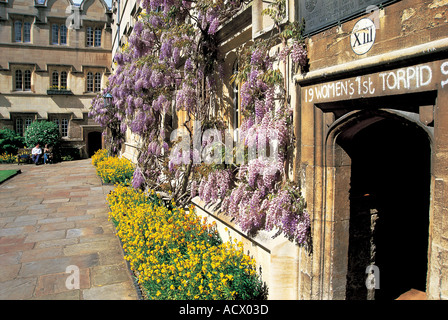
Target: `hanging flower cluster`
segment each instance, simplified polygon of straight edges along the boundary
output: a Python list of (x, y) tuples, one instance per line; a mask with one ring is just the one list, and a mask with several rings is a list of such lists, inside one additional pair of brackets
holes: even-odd
[[(285, 62), (287, 58), (291, 57), (292, 62), (302, 68), (307, 62), (307, 54), (304, 45), (298, 40), (294, 38), (288, 46), (287, 41), (296, 26), (290, 26), (287, 32), (278, 32), (277, 41), (282, 43), (283, 47), (278, 54), (271, 54), (272, 41), (261, 41), (253, 46), (240, 58), (241, 70), (237, 77), (241, 82), (241, 105), (244, 118), (241, 128), (240, 138), (248, 155), (248, 161), (240, 166), (234, 180), (230, 180), (235, 187), (219, 197), (216, 187), (218, 172), (202, 180), (199, 195), (204, 202), (209, 203), (218, 199), (222, 200), (221, 210), (232, 217), (237, 224), (246, 232), (253, 234), (260, 230), (277, 230), (277, 235), (282, 233), (290, 240), (302, 245), (308, 240), (310, 225), (310, 218), (305, 208), (304, 200), (298, 187), (287, 181), (285, 167), (288, 149), (293, 143), (292, 109), (287, 102), (283, 76), (277, 66), (279, 61)], [(277, 10), (267, 10), (267, 14), (279, 25), (284, 16), (278, 14), (284, 1), (276, 1)]]
[(215, 84), (214, 73), (218, 66), (217, 57), (216, 35), (219, 25), (240, 10), (247, 0), (223, 1), (142, 0), (141, 5), (143, 12), (135, 24), (133, 32), (123, 50), (115, 55), (116, 68), (114, 74), (110, 76), (107, 90), (113, 97), (114, 114), (107, 113), (101, 98), (94, 99), (90, 114), (98, 123), (107, 126), (111, 116), (119, 120), (121, 133), (128, 129), (139, 137), (140, 145), (137, 167), (134, 174), (134, 186), (138, 187), (148, 185), (153, 188), (164, 187), (177, 197), (182, 196), (191, 185), (190, 177), (192, 164), (186, 167), (183, 161), (181, 166), (171, 162), (165, 163), (170, 148), (164, 133), (172, 130), (170, 120), (175, 112), (184, 111), (187, 115), (187, 122), (193, 118), (198, 121), (210, 120), (212, 107), (210, 94)]
[[(305, 243), (309, 232), (310, 224), (310, 218), (304, 207), (304, 201), (298, 188), (285, 181), (285, 169), (284, 165), (288, 148), (292, 140), (291, 112), (289, 104), (275, 102), (279, 97), (274, 92), (284, 93), (280, 90), (282, 81), (281, 77), (276, 78), (277, 74), (273, 72), (273, 57), (269, 56), (268, 51), (258, 46), (250, 56), (250, 69), (241, 90), (242, 100), (242, 108), (245, 115), (241, 128), (241, 140), (247, 150), (257, 150), (256, 157), (241, 165), (236, 176), (236, 181), (221, 178), (222, 171), (217, 171), (201, 182), (199, 196), (207, 203), (222, 199), (221, 210), (235, 219), (235, 221), (242, 229), (250, 234), (254, 234), (259, 230), (277, 230), (291, 240), (299, 244)], [(226, 194), (218, 191), (226, 188), (221, 187), (217, 188), (219, 182), (236, 183), (236, 187), (232, 189)], [(259, 155), (263, 149), (265, 154)]]

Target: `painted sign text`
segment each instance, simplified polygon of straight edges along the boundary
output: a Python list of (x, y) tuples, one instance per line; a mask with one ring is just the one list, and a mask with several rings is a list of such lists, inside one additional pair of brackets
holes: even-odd
[(435, 90), (439, 84), (441, 88), (448, 88), (448, 61), (441, 62), (436, 62), (407, 67), (379, 73), (320, 84), (304, 88), (304, 94), (305, 102), (322, 102), (334, 100), (339, 100), (355, 98), (362, 98), (377, 95), (397, 94), (416, 91), (431, 90)]

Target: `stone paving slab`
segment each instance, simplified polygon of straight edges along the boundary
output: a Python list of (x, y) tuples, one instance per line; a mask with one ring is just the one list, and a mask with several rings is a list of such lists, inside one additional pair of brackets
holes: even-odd
[(90, 159), (77, 161), (65, 162), (49, 165), (0, 165), (0, 170), (19, 169), (23, 172), (0, 185), (0, 300), (21, 299), (52, 300), (56, 299), (81, 300), (135, 300), (139, 297), (128, 269), (114, 228), (108, 217), (106, 198), (112, 187), (102, 185), (100, 180), (96, 175)]

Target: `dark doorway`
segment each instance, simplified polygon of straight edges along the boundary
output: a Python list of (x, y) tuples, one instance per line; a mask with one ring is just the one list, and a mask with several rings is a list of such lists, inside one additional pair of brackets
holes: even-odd
[[(430, 144), (428, 136), (421, 128), (407, 121), (382, 117), (377, 117), (359, 121), (355, 128), (341, 134), (336, 142), (351, 156), (350, 222), (346, 298), (358, 300), (372, 299), (379, 300), (395, 299), (401, 294), (411, 289), (425, 291), (426, 286), (430, 195)], [(379, 267), (379, 289), (368, 290), (366, 284), (366, 269), (370, 264)]]
[(88, 134), (88, 156), (91, 157), (97, 150), (101, 149), (102, 145), (102, 133), (100, 132), (91, 132), (89, 133)]

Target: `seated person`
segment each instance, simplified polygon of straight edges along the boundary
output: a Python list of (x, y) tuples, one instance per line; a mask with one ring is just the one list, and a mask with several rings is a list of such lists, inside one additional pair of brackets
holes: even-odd
[(39, 144), (38, 144), (32, 149), (31, 156), (31, 157), (34, 163), (37, 165), (41, 154), (42, 154), (42, 151)]
[(52, 162), (53, 158), (53, 156), (52, 147), (49, 147), (48, 144), (46, 144), (43, 151), (44, 153), (44, 164), (47, 164), (48, 162)]

